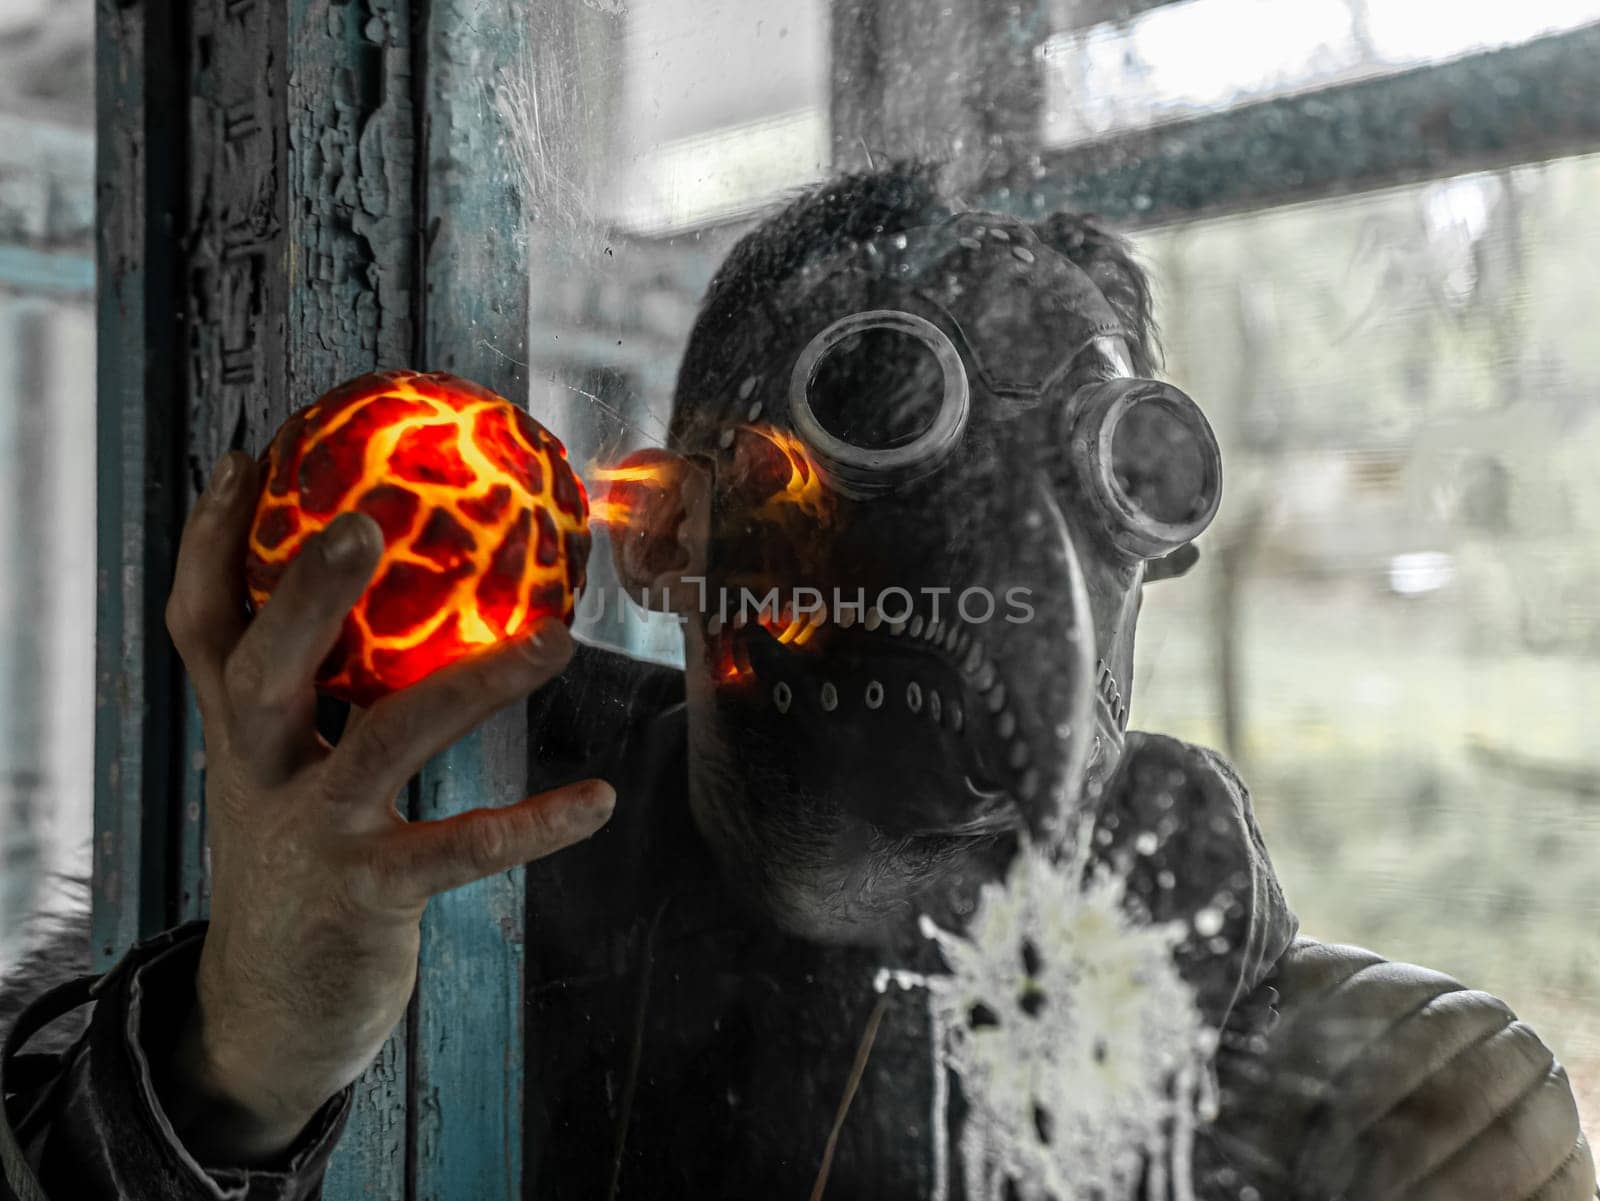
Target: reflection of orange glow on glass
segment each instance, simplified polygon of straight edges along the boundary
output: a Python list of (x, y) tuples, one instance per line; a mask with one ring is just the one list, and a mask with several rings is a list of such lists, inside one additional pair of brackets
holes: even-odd
[(624, 501), (613, 500), (609, 497), (598, 497), (592, 502), (589, 522), (611, 528), (624, 528), (629, 525), (635, 507)]
[(611, 467), (593, 466), (590, 471), (591, 489), (595, 494), (590, 510), (590, 522), (611, 529), (623, 529), (629, 526), (638, 510), (640, 500), (639, 487), (665, 490), (669, 485), (673, 470), (671, 461), (664, 461)]
[(266, 477), (249, 538), (245, 573), (253, 606), (262, 607), (307, 539), (344, 511), (364, 511), (379, 524), (386, 544), (372, 583), (347, 616), (338, 644), (317, 677), (323, 692), (365, 705), (474, 650), (513, 636), (544, 614), (570, 621), (589, 552), (586, 496), (559, 442), (519, 407), (474, 383), (448, 375), (385, 370), (346, 383), (292, 416), (275, 437), (265, 461)]
[(789, 466), (789, 478), (781, 484), (780, 489), (768, 498), (762, 510), (764, 514), (788, 506), (794, 506), (816, 519), (826, 519), (830, 509), (829, 496), (804, 444), (793, 434), (768, 425), (748, 425), (743, 428), (761, 437), (781, 452)]
[(774, 636), (781, 645), (805, 646), (826, 621), (826, 611), (821, 609), (797, 615), (787, 608), (778, 618), (772, 619), (763, 614), (760, 620), (762, 627)]
[(742, 648), (736, 645), (736, 640), (728, 636), (718, 640), (718, 656), (716, 672), (717, 678), (723, 683), (741, 683), (752, 677), (753, 670)]
[(610, 468), (594, 467), (591, 473), (596, 482), (609, 484), (628, 482), (664, 484), (668, 474), (668, 463), (658, 463)]

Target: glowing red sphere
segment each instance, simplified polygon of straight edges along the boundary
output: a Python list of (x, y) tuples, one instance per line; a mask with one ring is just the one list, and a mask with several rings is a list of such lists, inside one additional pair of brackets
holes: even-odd
[(263, 606), (305, 541), (344, 511), (369, 513), (383, 531), (385, 549), (371, 583), (346, 620), (339, 641), (317, 675), (318, 689), (364, 706), (479, 648), (510, 638), (542, 616), (557, 615), (570, 624), (590, 551), (587, 496), (558, 439), (520, 408), (474, 383), (446, 374), (395, 370), (371, 373), (337, 387), (287, 419), (264, 456), (263, 486), (249, 537), (245, 577), (253, 606)]

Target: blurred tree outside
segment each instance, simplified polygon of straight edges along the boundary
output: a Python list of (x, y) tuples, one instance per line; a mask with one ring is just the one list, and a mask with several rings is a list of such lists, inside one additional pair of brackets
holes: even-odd
[(1596, 343), (1600, 158), (1585, 157), (1149, 232), (1137, 239), (1157, 280), (1169, 375), (1207, 408), (1225, 454), (1225, 501), (1191, 578), (1146, 589), (1133, 724), (1231, 749), (1252, 789), (1273, 858), (1307, 933), (1427, 964), (1506, 997), (1567, 1062), (1590, 1125), (1600, 1124), (1600, 900), (1595, 867), (1600, 827), (1600, 343)]

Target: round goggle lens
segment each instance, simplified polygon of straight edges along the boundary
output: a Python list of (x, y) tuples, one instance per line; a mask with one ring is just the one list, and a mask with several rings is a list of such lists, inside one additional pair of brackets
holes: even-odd
[(823, 474), (836, 489), (858, 499), (884, 494), (935, 471), (958, 447), (969, 416), (970, 394), (964, 364), (949, 336), (925, 318), (900, 310), (871, 310), (842, 317), (815, 335), (797, 358), (790, 380), (790, 409), (796, 433), (815, 457)]
[(879, 327), (861, 330), (832, 345), (816, 364), (807, 392), (811, 409), (822, 429), (845, 443), (874, 450), (892, 449), (912, 443), (934, 425), (944, 404), (945, 376), (943, 365), (926, 340), (900, 329)]
[(1206, 515), (1211, 505), (1208, 453), (1191, 422), (1186, 422), (1162, 400), (1154, 399), (1137, 403), (1122, 414), (1112, 434), (1112, 477), (1130, 505), (1159, 523), (1184, 527)]

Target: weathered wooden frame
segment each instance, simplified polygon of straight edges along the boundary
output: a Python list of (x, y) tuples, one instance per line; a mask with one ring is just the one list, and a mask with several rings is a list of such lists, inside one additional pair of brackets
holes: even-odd
[[(101, 511), (94, 932), (97, 956), (106, 963), (139, 936), (206, 912), (203, 751), (196, 711), (163, 628), (163, 606), (182, 516), (218, 455), (234, 446), (257, 452), (287, 414), (339, 381), (381, 365), (453, 370), (515, 398), (526, 394), (527, 274), (517, 189), (491, 96), (496, 73), (520, 54), (526, 10), (514, 0), (356, 0), (198, 0), (190, 5), (100, 0), (97, 11)], [(407, 1020), (357, 1087), (353, 1121), (329, 1172), (327, 1198), (521, 1198), (523, 872), (516, 871), (436, 900), (424, 919), (421, 979)], [(410, 789), (410, 811), (423, 819), (524, 793), (527, 771), (525, 722), (513, 711), (431, 764)]]

